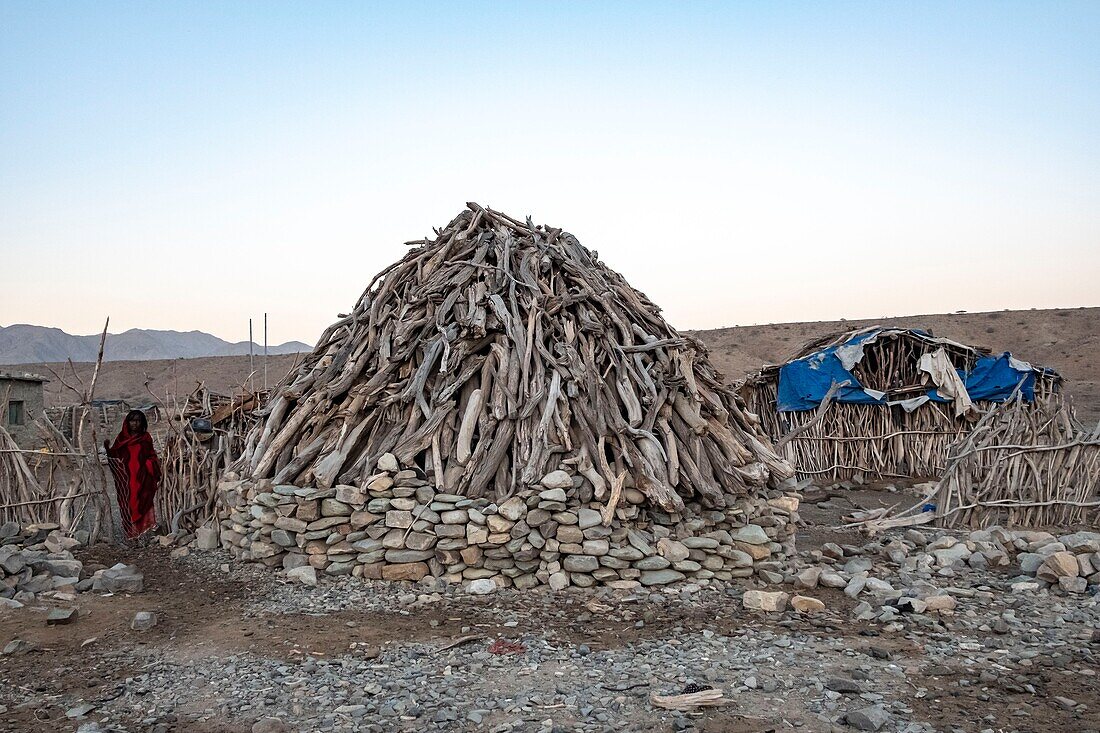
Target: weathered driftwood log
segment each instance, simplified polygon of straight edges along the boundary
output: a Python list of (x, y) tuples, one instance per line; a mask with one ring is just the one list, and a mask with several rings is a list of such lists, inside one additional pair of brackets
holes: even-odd
[(657, 307), (567, 233), (471, 205), (449, 224), (373, 280), (353, 310), (326, 330), (312, 354), (286, 380), (269, 406), (265, 424), (256, 428), (237, 467), (246, 475), (303, 485), (361, 484), (370, 478), (381, 455), (392, 452), (405, 465), (415, 465), (450, 494), (508, 496), (563, 465), (592, 485), (593, 495), (602, 499), (612, 487), (612, 505), (624, 486), (636, 488), (669, 512), (696, 498), (711, 507), (726, 506), (728, 498), (792, 476), (791, 468), (773, 452), (749, 413), (711, 365), (700, 342), (669, 327)]

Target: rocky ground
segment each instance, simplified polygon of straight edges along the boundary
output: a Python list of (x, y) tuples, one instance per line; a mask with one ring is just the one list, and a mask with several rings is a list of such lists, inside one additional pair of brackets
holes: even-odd
[[(162, 546), (71, 548), (87, 574), (122, 562), (138, 567), (145, 578), (141, 592), (89, 587), (57, 596), (42, 592), (20, 607), (0, 610), (0, 731), (375, 731), (408, 730), (566, 731), (654, 730), (659, 731), (1077, 731), (1100, 730), (1100, 595), (1087, 573), (1094, 557), (1088, 535), (1056, 536), (899, 530), (872, 540), (853, 531), (830, 530), (851, 509), (892, 505), (900, 496), (863, 489), (824, 502), (803, 504), (798, 555), (783, 586), (754, 586), (748, 581), (679, 584), (658, 589), (509, 589), (476, 596), (429, 578), (415, 584), (337, 578), (309, 588), (261, 567), (234, 563), (221, 551), (174, 553)], [(661, 709), (652, 696), (680, 694), (689, 685), (714, 688), (727, 705), (684, 711)], [(58, 605), (79, 609), (66, 624), (47, 625), (47, 613)], [(1074, 578), (1068, 578), (1067, 555), (1084, 560)], [(793, 596), (819, 599), (825, 610), (799, 613), (812, 605)], [(746, 602), (785, 610), (746, 610)]]

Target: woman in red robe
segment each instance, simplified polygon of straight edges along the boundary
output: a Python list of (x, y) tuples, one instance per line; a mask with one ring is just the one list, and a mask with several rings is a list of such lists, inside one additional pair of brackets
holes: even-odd
[(147, 427), (147, 418), (141, 410), (133, 410), (127, 415), (122, 428), (113, 445), (104, 442), (113, 476), (124, 530), (128, 539), (132, 539), (142, 535), (156, 524), (153, 503), (161, 478), (161, 469)]

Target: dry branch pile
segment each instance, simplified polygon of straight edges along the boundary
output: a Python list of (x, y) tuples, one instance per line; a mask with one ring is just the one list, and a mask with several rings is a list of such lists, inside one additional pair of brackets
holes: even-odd
[(452, 223), (374, 279), (353, 310), (327, 330), (310, 356), (273, 398), (265, 426), (250, 435), (241, 467), (243, 475), (303, 486), (364, 485), (387, 452), (433, 476), (437, 488), (460, 496), (505, 499), (565, 463), (589, 482), (596, 498), (603, 498), (616, 485), (634, 486), (665, 511), (678, 511), (694, 496), (708, 507), (726, 507), (729, 499), (791, 476), (791, 468), (773, 452), (739, 399), (723, 386), (698, 340), (679, 334), (662, 319), (658, 308), (569, 234), (555, 228), (531, 225), (471, 203)]
[(792, 550), (799, 501), (779, 490), (793, 470), (776, 456), (739, 398), (723, 386), (701, 343), (670, 328), (652, 303), (562, 230), (531, 225), (470, 203), (468, 210), (375, 279), (351, 313), (326, 330), (315, 350), (270, 399), (266, 423), (249, 433), (244, 454), (220, 486), (229, 510), (220, 521), (220, 542), (237, 557), (283, 568), (303, 582), (315, 582), (316, 573), (415, 581), (429, 575), (457, 583), (479, 581), (520, 588), (607, 585), (622, 588), (755, 576), (779, 583), (782, 556)]

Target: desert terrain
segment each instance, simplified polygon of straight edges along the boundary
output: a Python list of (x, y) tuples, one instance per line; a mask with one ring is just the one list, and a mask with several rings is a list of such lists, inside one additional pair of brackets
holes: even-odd
[[(884, 733), (1081, 733), (1100, 730), (1100, 605), (1092, 594), (1046, 590), (1021, 568), (1038, 554), (1003, 555), (989, 533), (899, 530), (870, 541), (855, 531), (835, 529), (847, 511), (895, 504), (906, 489), (877, 486), (836, 494), (808, 492), (802, 512), (798, 555), (784, 584), (762, 587), (815, 598), (825, 607), (816, 613), (749, 610), (741, 598), (755, 581), (615, 591), (609, 588), (506, 590), (478, 596), (430, 577), (413, 584), (323, 576), (312, 589), (255, 564), (239, 563), (221, 549), (98, 546), (73, 550), (89, 575), (121, 561), (133, 565), (145, 582), (109, 593), (87, 591), (0, 611), (0, 732), (302, 733), (318, 731), (472, 731), (556, 733), (630, 731), (745, 733), (880, 731)], [(724, 705), (678, 711), (661, 708), (652, 697), (682, 693), (689, 685), (721, 691)], [(1014, 539), (1020, 549), (1056, 542), (1050, 535), (1031, 533)], [(76, 609), (65, 625), (48, 625), (47, 614), (56, 607)], [(941, 605), (939, 612), (904, 605), (904, 597), (919, 597)], [(1063, 540), (1094, 548), (1100, 535), (1079, 533)], [(133, 628), (138, 612), (154, 613), (155, 626)]]
[[(45, 527), (0, 526), (0, 580), (36, 588), (0, 598), (0, 731), (270, 733), (409, 730), (567, 733), (647, 730), (728, 733), (881, 731), (885, 733), (1038, 733), (1100, 731), (1100, 536), (1093, 527), (1054, 527), (1050, 532), (896, 528), (872, 537), (844, 524), (851, 513), (912, 504), (923, 497), (921, 484), (883, 482), (842, 488), (801, 484), (796, 553), (767, 576), (650, 586), (476, 591), (429, 576), (412, 583), (379, 581), (322, 571), (293, 576), (235, 560), (218, 542), (200, 542), (207, 527), (138, 543), (84, 546)], [(1004, 350), (1062, 371), (1080, 405), (1097, 414), (1096, 308), (915, 317), (882, 322), (920, 326), (962, 341)], [(186, 394), (199, 382), (226, 392), (249, 379), (248, 357), (105, 363), (97, 394), (140, 402), (165, 394)], [(811, 336), (859, 324), (849, 322), (736, 327), (698, 333), (729, 380), (789, 355)], [(719, 706), (669, 710), (663, 698), (695, 691), (719, 697)], [(270, 383), (293, 365), (293, 356), (269, 360)], [(57, 380), (49, 385), (51, 403), (68, 401)], [(86, 382), (91, 365), (74, 366)]]
[[(1100, 419), (1100, 308), (1062, 309), (921, 315), (867, 320), (807, 322), (741, 326), (692, 332), (708, 345), (713, 361), (729, 381), (736, 381), (764, 364), (782, 362), (809, 340), (820, 335), (875, 324), (919, 327), (966, 344), (1013, 352), (1016, 357), (1055, 369), (1067, 380), (1066, 391), (1073, 399), (1080, 415), (1091, 420)], [(152, 401), (150, 391), (163, 401), (166, 394), (185, 395), (201, 382), (214, 391), (228, 392), (249, 381), (249, 359), (246, 355), (167, 360), (110, 362), (103, 365), (95, 394), (101, 398), (118, 398), (137, 403)], [(75, 386), (68, 364), (20, 364), (12, 368), (44, 374), (52, 379), (46, 386), (47, 406), (72, 402), (74, 395), (49, 373), (51, 368)], [(295, 355), (269, 356), (268, 381), (272, 386), (301, 358)], [(263, 360), (257, 357), (252, 382), (257, 386), (263, 386)], [(93, 364), (75, 364), (76, 371), (85, 382), (90, 378)]]

